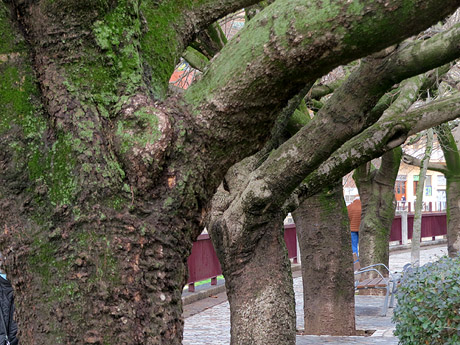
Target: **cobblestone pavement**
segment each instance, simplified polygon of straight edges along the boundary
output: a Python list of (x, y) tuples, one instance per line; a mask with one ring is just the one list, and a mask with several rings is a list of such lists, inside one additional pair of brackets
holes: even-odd
[[(372, 337), (344, 337), (322, 336), (297, 336), (297, 345), (316, 345), (320, 344), (341, 345), (369, 345), (374, 344), (397, 345), (399, 340), (393, 336), (394, 326), (391, 322), (392, 310), (390, 309), (386, 317), (380, 317), (379, 313), (383, 304), (383, 297), (377, 296), (356, 296), (356, 319), (357, 329), (368, 330), (376, 330)], [(183, 345), (226, 345), (230, 343), (230, 314), (229, 305), (226, 301), (186, 318)], [(300, 277), (293, 280), (296, 301), (297, 329), (304, 329), (302, 287), (302, 279)], [(390, 256), (390, 271), (395, 272), (401, 272), (404, 265), (410, 262), (410, 251), (392, 252)], [(445, 245), (443, 246), (421, 248), (421, 264), (434, 260), (448, 253)]]

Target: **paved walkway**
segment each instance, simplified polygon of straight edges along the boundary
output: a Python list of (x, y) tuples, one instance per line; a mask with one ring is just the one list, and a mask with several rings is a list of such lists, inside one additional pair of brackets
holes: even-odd
[[(223, 293), (206, 300), (190, 304), (184, 307), (185, 326), (183, 345), (226, 345), (230, 343), (230, 316), (229, 305)], [(356, 296), (355, 302), (356, 308), (356, 319), (357, 329), (364, 330), (377, 330), (371, 337), (364, 337), (302, 336), (297, 336), (297, 345), (317, 345), (321, 344), (338, 345), (369, 345), (374, 344), (397, 345), (399, 340), (393, 335), (394, 326), (391, 321), (392, 309), (390, 309), (386, 317), (379, 316), (384, 297), (376, 296)], [(296, 298), (297, 328), (304, 329), (302, 287), (302, 277), (296, 277), (293, 281)], [(391, 252), (390, 257), (390, 270), (400, 272), (405, 264), (410, 263), (410, 250), (400, 252)], [(439, 257), (447, 254), (447, 247), (443, 246), (421, 248), (421, 265), (430, 261), (434, 261)]]

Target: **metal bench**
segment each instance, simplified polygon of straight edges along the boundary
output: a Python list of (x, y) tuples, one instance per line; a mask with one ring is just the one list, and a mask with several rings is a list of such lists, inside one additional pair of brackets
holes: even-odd
[[(386, 290), (384, 303), (381, 315), (385, 317), (388, 309), (389, 296), (391, 292), (391, 299), (389, 307), (393, 309), (394, 303), (394, 295), (396, 291), (396, 280), (397, 278), (392, 275), (387, 266), (381, 263), (363, 267), (360, 266), (360, 263), (356, 253), (353, 253), (354, 264), (355, 284), (355, 290), (357, 291), (363, 289), (384, 289)], [(378, 277), (360, 280), (359, 276), (367, 272), (377, 272)], [(384, 277), (383, 274), (375, 267), (384, 267), (388, 271), (389, 277)]]

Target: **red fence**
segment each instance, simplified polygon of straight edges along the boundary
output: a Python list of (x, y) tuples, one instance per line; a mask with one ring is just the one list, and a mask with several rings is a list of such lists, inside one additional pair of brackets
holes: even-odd
[(217, 276), (222, 274), (221, 267), (215, 251), (211, 240), (208, 234), (201, 234), (193, 244), (192, 251), (188, 259), (188, 268), (189, 274), (188, 283), (190, 292), (194, 292), (194, 283), (203, 280), (211, 278), (211, 284), (214, 285), (217, 283)]
[[(211, 278), (211, 285), (217, 284), (217, 276), (222, 274), (221, 267), (209, 236), (210, 235), (204, 234), (199, 236), (197, 240), (193, 245), (191, 254), (188, 260), (189, 277), (188, 281), (190, 293), (194, 291), (194, 283), (203, 280)], [(447, 234), (446, 213), (437, 213), (423, 213), (422, 220), (422, 237), (433, 237)], [(297, 252), (296, 229), (295, 224), (287, 224), (285, 228), (284, 236), (289, 258), (297, 263)], [(389, 240), (402, 242), (401, 216), (397, 214), (393, 222)], [(414, 214), (408, 214), (408, 239), (412, 238)]]
[(286, 224), (284, 227), (285, 230), (284, 234), (284, 238), (288, 252), (288, 255), (289, 259), (293, 259), (294, 263), (297, 263), (297, 244), (296, 229), (295, 224)]
[[(194, 292), (194, 283), (203, 280), (211, 278), (211, 285), (215, 285), (217, 282), (217, 276), (222, 274), (221, 267), (214, 249), (210, 238), (208, 234), (203, 234), (198, 237), (197, 241), (193, 243), (192, 252), (188, 259), (188, 266), (189, 274), (188, 283), (190, 292)], [(294, 259), (294, 262), (297, 262), (297, 252), (296, 229), (294, 224), (285, 225), (284, 239), (288, 250), (288, 255), (290, 259)]]
[[(434, 239), (435, 236), (447, 235), (447, 228), (446, 213), (440, 213), (422, 213), (421, 237), (423, 238), (430, 237)], [(390, 241), (398, 241), (402, 244), (402, 232), (401, 217), (400, 215), (396, 215), (392, 225), (390, 236)], [(408, 239), (412, 239), (414, 216), (414, 214), (408, 214), (407, 218), (408, 228)]]

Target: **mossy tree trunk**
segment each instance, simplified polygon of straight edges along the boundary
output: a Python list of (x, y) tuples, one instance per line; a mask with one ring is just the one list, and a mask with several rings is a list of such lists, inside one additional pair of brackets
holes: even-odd
[[(389, 260), (389, 239), (391, 227), (394, 217), (396, 205), (394, 193), (394, 187), (402, 155), (402, 149), (398, 147), (386, 153), (382, 157), (380, 169), (372, 169), (372, 163), (368, 163), (357, 168), (354, 173), (353, 177), (357, 185), (362, 205), (362, 215), (359, 233), (359, 252), (360, 262), (362, 267), (377, 263), (383, 263), (388, 266)], [(389, 273), (382, 270), (382, 273), (387, 275)]]
[(459, 255), (460, 251), (460, 155), (457, 144), (448, 125), (446, 123), (435, 128), (438, 140), (441, 146), (446, 162), (446, 168), (441, 171), (445, 174), (447, 182), (446, 190), (447, 198), (447, 229), (448, 251), (449, 256), (452, 257)]
[[(1, 246), (6, 259), (7, 271), (16, 290), (22, 342), (28, 344), (180, 344), (182, 336), (181, 292), (186, 280), (186, 262), (193, 240), (201, 230), (208, 203), (229, 167), (259, 149), (265, 141), (280, 109), (307, 84), (336, 66), (396, 43), (441, 19), (459, 5), (459, 1), (394, 1), (393, 6), (377, 3), (365, 7), (344, 0), (326, 4), (309, 1), (278, 1), (259, 13), (243, 31), (213, 60), (200, 81), (183, 95), (168, 93), (168, 81), (176, 63), (198, 32), (206, 29), (219, 18), (240, 8), (252, 5), (255, 1), (164, 1), (160, 2), (40, 0), (31, 2), (16, 1), (0, 2), (0, 110), (0, 207)], [(363, 127), (356, 126), (336, 143), (336, 148)], [(325, 130), (317, 130), (308, 142), (320, 141)], [(292, 190), (300, 182), (291, 176), (285, 180)], [(343, 30), (329, 27), (329, 20), (335, 20)], [(342, 127), (331, 124), (331, 136)]]
[(305, 333), (319, 335), (355, 335), (354, 284), (353, 264), (348, 217), (343, 196), (342, 184), (338, 183), (333, 186), (324, 188), (322, 192), (302, 202), (293, 214), (298, 236), (301, 256), (303, 284)]

